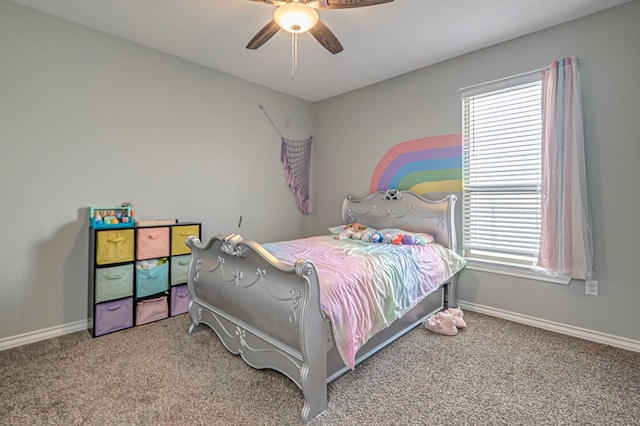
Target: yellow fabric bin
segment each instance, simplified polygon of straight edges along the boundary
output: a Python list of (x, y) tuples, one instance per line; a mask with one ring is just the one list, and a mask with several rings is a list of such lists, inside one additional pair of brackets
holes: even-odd
[(121, 229), (117, 230), (97, 231), (96, 242), (96, 264), (101, 265), (132, 261), (134, 260), (134, 249), (135, 245), (134, 238), (134, 229)]
[(186, 254), (190, 253), (190, 249), (186, 246), (185, 242), (188, 237), (194, 235), (200, 237), (200, 225), (178, 225), (176, 226), (172, 226), (171, 255), (177, 255)]

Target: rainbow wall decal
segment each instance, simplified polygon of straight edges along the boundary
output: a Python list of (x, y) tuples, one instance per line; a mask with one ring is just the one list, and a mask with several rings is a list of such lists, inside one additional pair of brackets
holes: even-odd
[(391, 148), (382, 158), (376, 167), (371, 178), (370, 192), (389, 189), (410, 190), (420, 195), (432, 192), (462, 192), (462, 134), (453, 134), (449, 135), (433, 136), (400, 143)]

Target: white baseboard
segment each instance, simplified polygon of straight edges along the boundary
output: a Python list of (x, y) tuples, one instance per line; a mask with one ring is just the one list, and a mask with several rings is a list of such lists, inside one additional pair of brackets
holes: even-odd
[(640, 341), (625, 338), (600, 332), (546, 320), (486, 306), (458, 300), (458, 304), (462, 309), (480, 313), (531, 326), (591, 341), (631, 351), (640, 352)]
[[(495, 308), (458, 300), (458, 304), (462, 309), (500, 318), (567, 335), (640, 353), (640, 341), (633, 340), (617, 336), (555, 322)], [(81, 320), (76, 322), (10, 337), (0, 340), (0, 351), (75, 332), (87, 330), (87, 320)]]
[(87, 320), (81, 320), (79, 321), (32, 332), (0, 339), (0, 351), (44, 340), (87, 329)]

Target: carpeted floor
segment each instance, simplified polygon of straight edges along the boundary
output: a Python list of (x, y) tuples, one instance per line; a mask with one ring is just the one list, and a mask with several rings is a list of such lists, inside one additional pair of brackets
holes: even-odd
[[(328, 386), (329, 407), (312, 425), (640, 425), (640, 353), (625, 351), (466, 311), (467, 329), (452, 337), (434, 334), (420, 327)], [(189, 317), (184, 315), (94, 339), (87, 332), (81, 332), (0, 352), (0, 425), (299, 425), (303, 398), (300, 390), (281, 374), (266, 370), (256, 370), (244, 364), (240, 357), (228, 353), (210, 329), (188, 336)]]

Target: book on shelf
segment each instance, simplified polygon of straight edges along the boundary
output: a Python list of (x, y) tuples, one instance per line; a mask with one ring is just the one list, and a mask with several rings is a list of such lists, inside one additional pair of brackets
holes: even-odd
[(136, 219), (135, 223), (136, 225), (141, 227), (148, 226), (154, 226), (171, 225), (176, 223), (179, 221), (176, 219)]

